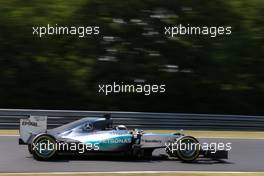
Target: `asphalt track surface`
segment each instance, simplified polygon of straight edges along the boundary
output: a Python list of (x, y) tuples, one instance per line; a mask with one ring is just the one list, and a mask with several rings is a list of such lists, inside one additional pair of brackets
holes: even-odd
[(120, 158), (111, 158), (107, 157), (103, 158), (95, 158), (79, 159), (67, 157), (54, 161), (42, 162), (34, 160), (27, 150), (27, 146), (18, 146), (18, 136), (0, 136), (0, 172), (105, 172), (128, 171), (255, 171), (253, 172), (264, 171), (264, 140), (246, 139), (201, 139), (201, 141), (214, 142), (232, 142), (232, 149), (228, 160), (218, 161), (207, 160), (203, 159), (195, 163), (183, 163), (175, 159), (173, 161), (163, 157), (158, 156), (164, 151), (158, 151), (154, 152), (154, 157), (150, 160), (144, 160), (140, 161), (136, 160), (131, 160)]

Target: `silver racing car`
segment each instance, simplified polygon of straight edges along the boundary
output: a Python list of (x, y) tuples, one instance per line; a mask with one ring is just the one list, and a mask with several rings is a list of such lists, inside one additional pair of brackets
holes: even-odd
[(135, 129), (133, 130), (129, 130), (123, 125), (119, 125), (113, 126), (113, 121), (110, 117), (110, 114), (106, 114), (103, 118), (84, 118), (50, 130), (47, 130), (47, 116), (30, 116), (30, 118), (20, 120), (20, 133), (19, 144), (24, 145), (28, 145), (28, 150), (36, 160), (48, 160), (53, 159), (57, 156), (62, 155), (78, 155), (101, 154), (118, 154), (122, 153), (129, 156), (137, 158), (151, 158), (153, 151), (159, 148), (164, 148), (169, 157), (176, 157), (184, 162), (191, 162), (200, 157), (216, 159), (228, 159), (228, 152), (225, 150), (217, 150), (210, 148), (204, 150), (197, 139), (191, 136), (186, 136), (182, 133), (162, 134), (147, 133), (142, 130)]

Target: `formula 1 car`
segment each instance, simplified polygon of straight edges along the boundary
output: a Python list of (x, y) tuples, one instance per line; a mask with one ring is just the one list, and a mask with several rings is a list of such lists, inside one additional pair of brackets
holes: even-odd
[(186, 136), (182, 133), (164, 134), (145, 133), (143, 130), (129, 130), (123, 125), (118, 125), (113, 128), (113, 121), (110, 117), (110, 114), (106, 114), (103, 118), (84, 118), (50, 130), (47, 130), (47, 116), (30, 116), (30, 118), (20, 120), (20, 133), (19, 144), (24, 145), (28, 145), (28, 150), (36, 160), (50, 160), (59, 155), (87, 155), (93, 153), (93, 154), (122, 153), (137, 158), (151, 158), (153, 150), (160, 148), (164, 148), (169, 157), (176, 157), (184, 162), (191, 162), (200, 157), (216, 159), (228, 159), (228, 152), (225, 150), (215, 150), (214, 153), (212, 149), (202, 150), (199, 141), (195, 138), (191, 136)]

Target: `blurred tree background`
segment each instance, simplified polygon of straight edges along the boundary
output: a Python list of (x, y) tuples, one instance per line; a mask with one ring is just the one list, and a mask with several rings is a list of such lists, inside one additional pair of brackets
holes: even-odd
[[(19, 0), (5, 0), (0, 2), (0, 108), (7, 108), (74, 109), (83, 110), (112, 110), (135, 111), (170, 112), (204, 113), (264, 115), (263, 101), (264, 97), (264, 60), (263, 56), (264, 46), (264, 0), (258, 0), (195, 0), (143, 0), (78, 0), (74, 1), (54, 0), (44, 0), (40, 1), (32, 0), (23, 1)], [(143, 80), (147, 83), (160, 84), (166, 84), (166, 93), (147, 96), (137, 94), (116, 94), (106, 96), (98, 93), (98, 84), (116, 82), (133, 83), (138, 80)], [(164, 36), (164, 26), (173, 26), (179, 24), (189, 24), (193, 26), (232, 26), (232, 35), (213, 38), (206, 36), (179, 36), (173, 39)], [(47, 26), (47, 24), (63, 26), (100, 26), (100, 35), (87, 38), (79, 38), (75, 36), (47, 36), (40, 38), (32, 35), (32, 26)]]

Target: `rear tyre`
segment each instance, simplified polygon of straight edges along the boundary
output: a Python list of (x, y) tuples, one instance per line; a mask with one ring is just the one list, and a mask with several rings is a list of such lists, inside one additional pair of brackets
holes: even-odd
[(144, 149), (143, 152), (144, 153), (143, 156), (145, 159), (151, 159), (152, 157), (153, 149)]
[(53, 136), (46, 134), (41, 134), (43, 135), (36, 136), (36, 137), (33, 141), (33, 146), (32, 151), (33, 157), (37, 160), (44, 161), (54, 159), (56, 155), (56, 140)]
[(178, 150), (176, 150), (176, 155), (181, 161), (186, 162), (191, 162), (195, 160), (199, 157), (200, 152), (200, 148), (199, 141), (195, 138), (191, 136), (182, 136), (184, 137), (179, 138), (176, 143), (178, 146)]

